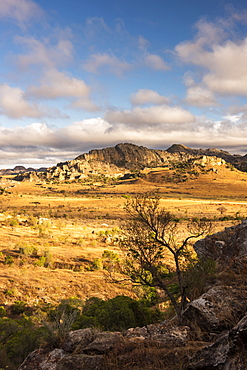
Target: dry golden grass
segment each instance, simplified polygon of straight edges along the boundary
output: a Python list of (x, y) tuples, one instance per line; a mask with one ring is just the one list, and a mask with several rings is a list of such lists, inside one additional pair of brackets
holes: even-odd
[[(102, 271), (87, 271), (88, 262), (100, 257), (105, 250), (118, 251), (118, 247), (110, 240), (98, 238), (98, 233), (108, 231), (120, 226), (127, 216), (124, 209), (127, 196), (140, 192), (153, 191), (159, 191), (162, 198), (161, 205), (179, 217), (205, 217), (212, 218), (222, 216), (238, 216), (247, 217), (246, 199), (247, 193), (247, 173), (222, 167), (218, 169), (218, 173), (209, 172), (183, 183), (165, 182), (169, 170), (162, 168), (153, 169), (146, 172), (145, 177), (140, 179), (120, 181), (114, 185), (97, 183), (83, 184), (79, 183), (63, 184), (52, 184), (24, 182), (14, 182), (9, 180), (7, 192), (0, 196), (0, 253), (0, 300), (2, 304), (22, 300), (32, 303), (49, 302), (57, 302), (64, 298), (75, 296), (83, 299), (93, 296), (98, 296), (104, 298), (111, 298), (118, 294), (125, 294), (134, 296), (129, 287), (111, 284), (106, 282)], [(53, 269), (39, 266), (35, 263), (46, 253), (50, 254), (53, 264)], [(43, 229), (38, 226), (34, 227), (30, 221), (31, 216), (37, 218), (46, 218)], [(32, 256), (19, 253), (19, 248), (35, 248), (37, 256)], [(237, 221), (228, 221), (222, 222), (216, 221), (214, 230), (219, 230)], [(13, 256), (14, 264), (4, 265), (6, 256)], [(18, 219), (17, 225), (11, 225), (10, 219)], [(1, 181), (6, 183), (6, 178)], [(70, 270), (75, 267), (76, 271)]]

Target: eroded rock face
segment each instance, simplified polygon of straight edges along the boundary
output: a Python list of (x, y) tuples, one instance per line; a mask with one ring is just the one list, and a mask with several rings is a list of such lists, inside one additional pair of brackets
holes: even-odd
[(83, 370), (81, 369), (90, 370), (102, 370), (104, 369), (103, 364), (104, 366), (104, 359), (102, 355), (95, 356), (91, 356), (83, 354), (76, 354), (74, 355), (70, 355), (64, 358), (60, 361), (58, 363), (56, 367), (56, 370)]
[(166, 347), (170, 345), (177, 346), (184, 346), (188, 343), (188, 338), (189, 326), (182, 326), (178, 327), (176, 326), (158, 325), (154, 324), (152, 325), (148, 325), (144, 327), (131, 328), (124, 332), (124, 338), (132, 340), (130, 341), (137, 340), (141, 340), (150, 339), (158, 342), (160, 347)]
[(247, 221), (245, 218), (242, 223), (236, 226), (228, 227), (224, 230), (215, 234), (208, 236), (205, 238), (198, 241), (194, 244), (194, 248), (197, 254), (200, 259), (211, 259), (215, 260), (219, 259), (226, 262), (226, 263), (234, 258), (243, 257), (247, 256)]
[(160, 324), (155, 324), (140, 328), (133, 328), (129, 329), (123, 333), (117, 332), (97, 332), (89, 328), (74, 331), (69, 333), (68, 337), (64, 344), (62, 349), (56, 349), (46, 353), (40, 350), (36, 350), (30, 354), (19, 368), (19, 370), (72, 370), (82, 369), (91, 370), (103, 370), (105, 361), (111, 352), (117, 348), (120, 349), (119, 357), (122, 355), (121, 348), (127, 348), (131, 352), (138, 348), (140, 343), (144, 343), (144, 341), (150, 341), (150, 346), (155, 348), (155, 352), (159, 348), (178, 347), (185, 346), (187, 342), (189, 327), (184, 327), (168, 326)]
[(186, 319), (193, 325), (198, 327), (204, 331), (219, 332), (228, 329), (237, 323), (245, 313), (247, 309), (247, 298), (243, 299), (243, 292), (242, 288), (238, 289), (237, 287), (228, 286), (217, 286), (212, 288), (197, 299), (193, 300), (186, 309), (183, 314)]
[(247, 350), (246, 346), (247, 340), (247, 314), (240, 321), (237, 325), (230, 330), (218, 336), (216, 340), (195, 353), (190, 360), (189, 364), (188, 369), (208, 369), (231, 370), (243, 370), (247, 368)]
[(57, 363), (64, 357), (66, 356), (66, 353), (61, 349), (57, 348), (47, 353), (42, 350), (36, 350), (29, 354), (28, 356), (19, 368), (19, 370), (39, 370), (37, 369), (44, 370), (56, 370)]
[(86, 329), (80, 329), (75, 331), (71, 331), (68, 335), (67, 339), (64, 343), (62, 347), (64, 351), (69, 352), (73, 352), (77, 347), (79, 345), (83, 347), (87, 346), (90, 343), (95, 339), (96, 335), (96, 333), (94, 329), (88, 328), (84, 328)]

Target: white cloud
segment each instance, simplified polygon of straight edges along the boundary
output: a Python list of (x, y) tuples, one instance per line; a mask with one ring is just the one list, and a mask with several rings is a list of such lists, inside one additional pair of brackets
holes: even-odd
[[(177, 118), (174, 111), (174, 116), (170, 120), (171, 124), (165, 124), (160, 116), (162, 112), (158, 111), (160, 117), (153, 117), (151, 125), (152, 110), (142, 110), (134, 108), (131, 120), (129, 112), (121, 112), (115, 117), (108, 115), (109, 120), (97, 118), (81, 120), (62, 128), (48, 125), (44, 123), (34, 123), (25, 127), (6, 128), (0, 126), (0, 165), (8, 164), (27, 163), (39, 164), (48, 163), (52, 164), (71, 159), (93, 148), (100, 148), (115, 145), (120, 142), (132, 142), (139, 145), (144, 145), (150, 148), (167, 148), (174, 143), (180, 143), (193, 147), (215, 147), (230, 150), (234, 153), (238, 148), (246, 148), (247, 125), (246, 120), (240, 119), (236, 126), (233, 117), (229, 116), (218, 122), (209, 121), (202, 117), (192, 117), (193, 121), (182, 120), (186, 115), (186, 111), (177, 110)], [(121, 123), (126, 116), (131, 124)], [(155, 123), (159, 125), (157, 131), (157, 126), (153, 127)], [(163, 115), (165, 111), (165, 107), (163, 107)], [(185, 116), (181, 117), (183, 112)], [(143, 114), (145, 119), (143, 123)]]
[(15, 20), (21, 25), (22, 25), (31, 19), (35, 17), (42, 16), (43, 12), (39, 6), (34, 2), (30, 0), (0, 0), (0, 17), (3, 18), (10, 18)]
[(206, 107), (213, 106), (217, 105), (217, 103), (212, 92), (206, 88), (198, 85), (195, 85), (188, 88), (186, 96), (186, 102), (191, 105), (199, 107)]
[(98, 73), (98, 71), (104, 67), (108, 70), (107, 71), (116, 75), (121, 75), (125, 72), (131, 69), (131, 65), (128, 63), (117, 58), (116, 56), (107, 54), (106, 53), (102, 54), (98, 53), (100, 54), (92, 54), (89, 59), (84, 62), (83, 66), (85, 70), (91, 73)]
[(159, 55), (153, 54), (148, 54), (144, 56), (144, 64), (148, 67), (155, 70), (160, 71), (165, 71), (169, 69), (169, 67), (163, 60)]
[(68, 39), (69, 35), (66, 39), (64, 34), (60, 34), (62, 35), (58, 35), (59, 39), (56, 44), (51, 44), (47, 39), (44, 43), (34, 38), (27, 38), (19, 36), (14, 39), (19, 44), (25, 46), (29, 51), (25, 54), (15, 56), (15, 60), (20, 67), (26, 69), (33, 65), (40, 65), (51, 68), (56, 66), (65, 64), (72, 60), (73, 48), (73, 43)]
[(42, 84), (39, 86), (30, 86), (27, 90), (28, 96), (44, 99), (71, 98), (75, 98), (70, 105), (74, 108), (82, 108), (86, 110), (93, 111), (99, 110), (99, 108), (91, 101), (90, 96), (91, 89), (84, 81), (73, 77), (70, 77), (59, 71), (55, 69), (48, 69), (42, 79)]
[(20, 147), (33, 146), (33, 147), (41, 145), (42, 146), (47, 146), (52, 144), (54, 140), (54, 133), (52, 129), (48, 127), (45, 123), (34, 123), (24, 127), (6, 128), (0, 127), (0, 146), (8, 147), (12, 146), (15, 147)]
[(154, 104), (167, 104), (169, 101), (170, 100), (166, 97), (159, 94), (155, 91), (147, 89), (140, 89), (135, 93), (131, 95), (131, 102), (133, 105), (137, 105)]
[(210, 89), (216, 92), (221, 94), (240, 95), (247, 95), (247, 62), (246, 64), (247, 56), (247, 38), (237, 43), (229, 41), (222, 45), (215, 46), (211, 54), (208, 58), (208, 67), (210, 71), (203, 79)]
[(16, 87), (11, 87), (7, 84), (0, 84), (0, 113), (5, 115), (11, 118), (34, 117), (38, 118), (39, 117), (43, 117), (44, 113), (39, 106), (35, 104), (31, 104), (26, 101), (24, 92), (20, 88)]
[(182, 43), (176, 46), (175, 50), (178, 56), (183, 62), (193, 64), (203, 68), (205, 70), (202, 81), (207, 87), (207, 88), (216, 93), (224, 95), (238, 95), (247, 96), (247, 39), (231, 41), (227, 39), (223, 39), (226, 37), (224, 28), (227, 24), (216, 26), (205, 22), (198, 24), (198, 33), (194, 41), (190, 41)]
[(111, 123), (123, 124), (129, 126), (141, 126), (139, 127), (150, 126), (168, 124), (178, 124), (194, 122), (196, 118), (189, 112), (180, 107), (170, 107), (166, 105), (161, 105), (159, 106), (153, 106), (145, 108), (136, 107), (131, 110), (119, 111), (110, 110), (106, 112), (105, 117), (106, 120)]

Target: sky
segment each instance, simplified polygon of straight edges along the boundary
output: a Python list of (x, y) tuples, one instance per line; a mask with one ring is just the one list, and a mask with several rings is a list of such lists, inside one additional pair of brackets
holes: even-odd
[(79, 155), (92, 149), (108, 147), (127, 142), (155, 149), (166, 149), (176, 142), (194, 148), (216, 148), (243, 155), (247, 154), (247, 2), (242, 0), (227, 1), (223, 0), (89, 0), (0, 0), (0, 168), (12, 168), (17, 165), (38, 168), (44, 166), (49, 167), (61, 162), (73, 159)]

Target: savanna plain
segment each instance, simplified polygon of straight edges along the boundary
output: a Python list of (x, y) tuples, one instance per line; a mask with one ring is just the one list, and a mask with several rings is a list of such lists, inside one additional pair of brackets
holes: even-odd
[(138, 291), (129, 283), (115, 284), (108, 279), (108, 270), (114, 268), (114, 262), (121, 260), (121, 251), (119, 247), (122, 226), (130, 217), (125, 208), (126, 201), (135, 194), (147, 192), (159, 192), (161, 199), (161, 206), (175, 215), (181, 225), (181, 238), (188, 219), (194, 217), (211, 219), (214, 233), (238, 222), (247, 216), (247, 173), (223, 166), (215, 172), (209, 171), (194, 178), (189, 178), (184, 182), (168, 181), (170, 169), (158, 168), (145, 170), (141, 177), (122, 180), (100, 182), (97, 178), (82, 182), (60, 183), (37, 183), (25, 181), (18, 182), (9, 177), (1, 178), (2, 193), (0, 201), (0, 302), (5, 305), (10, 305), (17, 301), (23, 301), (32, 306), (43, 304), (57, 304), (63, 299), (74, 297), (84, 300), (93, 297), (108, 299), (120, 295), (126, 295), (136, 299)]

